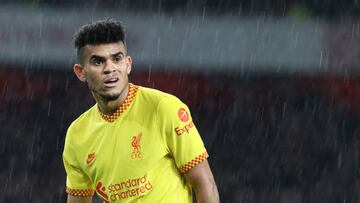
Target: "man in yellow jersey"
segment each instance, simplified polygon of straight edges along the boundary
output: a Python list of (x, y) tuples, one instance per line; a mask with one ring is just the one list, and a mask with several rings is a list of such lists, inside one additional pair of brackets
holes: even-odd
[(105, 202), (183, 203), (192, 202), (194, 189), (197, 202), (215, 203), (220, 201), (216, 185), (207, 160), (208, 155), (198, 132), (192, 120), (188, 107), (174, 96), (153, 89), (137, 86), (130, 83), (128, 79), (132, 66), (132, 58), (126, 54), (125, 37), (123, 28), (119, 22), (112, 20), (105, 20), (90, 23), (81, 27), (75, 36), (75, 45), (79, 62), (72, 67), (78, 79), (87, 84), (95, 100), (96, 104), (74, 121), (68, 129), (66, 137), (63, 155), (64, 165), (67, 173), (66, 190), (68, 194), (68, 203), (85, 203), (92, 202), (92, 197), (95, 192)]

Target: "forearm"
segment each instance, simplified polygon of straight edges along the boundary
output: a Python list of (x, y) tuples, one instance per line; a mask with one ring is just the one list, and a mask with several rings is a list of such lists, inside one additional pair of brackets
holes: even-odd
[(199, 187), (194, 187), (197, 203), (219, 203), (219, 195), (215, 182), (214, 182), (211, 184)]
[(92, 203), (92, 197), (77, 197), (69, 195), (68, 194), (67, 203)]

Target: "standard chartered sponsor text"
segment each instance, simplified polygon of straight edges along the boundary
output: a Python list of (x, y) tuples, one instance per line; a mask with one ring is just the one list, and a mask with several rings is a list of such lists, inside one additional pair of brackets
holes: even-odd
[(108, 190), (110, 194), (110, 197), (111, 201), (116, 201), (122, 199), (126, 199), (130, 197), (138, 196), (145, 193), (146, 192), (151, 190), (153, 188), (149, 180), (148, 182), (146, 175), (140, 178), (130, 179), (126, 181), (119, 183), (115, 184), (111, 184), (108, 186)]

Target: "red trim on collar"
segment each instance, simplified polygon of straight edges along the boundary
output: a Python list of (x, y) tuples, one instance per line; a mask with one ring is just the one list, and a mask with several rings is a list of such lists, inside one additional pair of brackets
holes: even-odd
[(119, 108), (112, 114), (111, 115), (107, 115), (103, 113), (98, 109), (98, 111), (101, 117), (106, 121), (110, 122), (114, 122), (126, 109), (130, 106), (132, 102), (135, 97), (139, 87), (130, 83), (129, 84), (129, 90), (128, 94), (126, 98)]

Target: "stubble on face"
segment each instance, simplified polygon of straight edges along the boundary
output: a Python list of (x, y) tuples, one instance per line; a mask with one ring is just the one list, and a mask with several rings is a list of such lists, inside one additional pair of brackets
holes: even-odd
[[(118, 100), (121, 96), (125, 97), (128, 95), (124, 95), (128, 87), (128, 66), (131, 64), (128, 64), (128, 56), (126, 56), (125, 49), (123, 43), (112, 43), (114, 44), (109, 44), (93, 46), (89, 46), (85, 48), (84, 54), (87, 54), (87, 56), (95, 55), (100, 56), (104, 58), (104, 60), (113, 60), (117, 53), (122, 57), (124, 61), (117, 64), (112, 64), (113, 70), (105, 74), (95, 68), (102, 68), (100, 67), (95, 67), (91, 64), (91, 60), (88, 59), (88, 63), (86, 68), (87, 82), (89, 88), (96, 100), (101, 100), (104, 102), (109, 102)], [(110, 77), (118, 79), (116, 86), (110, 87), (103, 86), (104, 81), (103, 81), (106, 77)]]
[(106, 95), (101, 95), (100, 93), (100, 95), (104, 101), (109, 102), (110, 101), (114, 101), (118, 99), (121, 94), (119, 93), (120, 94)]
[(90, 89), (94, 96), (94, 94), (95, 94), (101, 97), (103, 101), (108, 102), (114, 101), (118, 99), (122, 93), (126, 88), (125, 86), (120, 92), (114, 93), (101, 93), (93, 89), (93, 90)]

